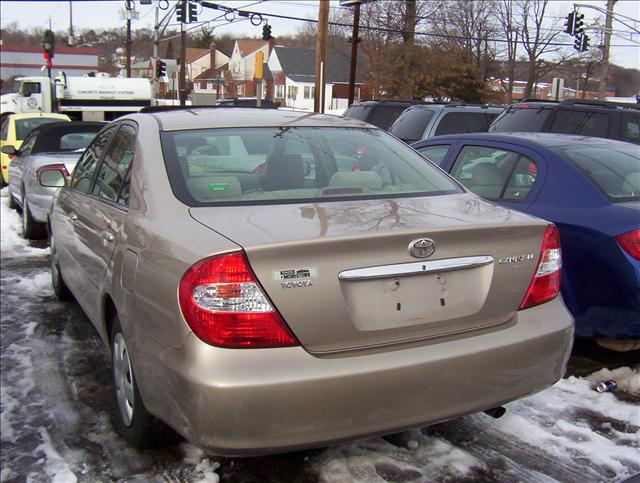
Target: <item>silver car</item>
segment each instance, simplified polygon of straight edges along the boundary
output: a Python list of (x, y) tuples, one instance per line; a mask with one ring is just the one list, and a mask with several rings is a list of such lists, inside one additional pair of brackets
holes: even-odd
[(32, 130), (26, 137), (19, 150), (15, 150), (11, 145), (2, 148), (15, 156), (9, 166), (9, 207), (22, 209), (22, 225), (24, 237), (28, 239), (41, 238), (45, 235), (45, 226), (53, 195), (57, 188), (44, 187), (39, 184), (37, 177), (38, 172), (43, 166), (52, 165), (71, 173), (82, 152), (105, 124), (101, 122), (56, 122), (41, 125)]
[[(494, 408), (547, 387), (562, 377), (573, 340), (573, 321), (559, 295), (561, 259), (557, 228), (545, 221), (500, 207), (477, 197), (393, 136), (360, 121), (293, 111), (211, 108), (133, 114), (110, 123), (84, 152), (69, 185), (58, 191), (50, 215), (52, 285), (60, 298), (75, 297), (110, 349), (120, 432), (139, 448), (151, 443), (165, 423), (193, 442), (219, 454), (241, 455), (280, 452), (393, 432)], [(62, 171), (42, 170), (39, 181), (54, 186), (64, 179)]]

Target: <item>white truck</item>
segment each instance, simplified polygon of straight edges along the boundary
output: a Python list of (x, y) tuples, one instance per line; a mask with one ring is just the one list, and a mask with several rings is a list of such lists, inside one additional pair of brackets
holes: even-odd
[(48, 77), (23, 77), (15, 79), (18, 84), (17, 93), (1, 95), (0, 100), (0, 115), (15, 113), (46, 113), (55, 112), (67, 114), (73, 119), (93, 121), (112, 120), (127, 113), (136, 112), (145, 107), (153, 104), (153, 90), (149, 80), (141, 78), (117, 78), (104, 73), (99, 73), (94, 76), (72, 77), (60, 72), (53, 80)]

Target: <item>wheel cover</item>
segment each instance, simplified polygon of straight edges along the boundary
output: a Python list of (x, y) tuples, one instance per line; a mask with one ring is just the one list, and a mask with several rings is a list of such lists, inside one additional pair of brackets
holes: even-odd
[(134, 404), (133, 375), (124, 336), (120, 332), (115, 335), (113, 347), (113, 366), (115, 386), (118, 405), (122, 419), (126, 426), (130, 426), (133, 418)]

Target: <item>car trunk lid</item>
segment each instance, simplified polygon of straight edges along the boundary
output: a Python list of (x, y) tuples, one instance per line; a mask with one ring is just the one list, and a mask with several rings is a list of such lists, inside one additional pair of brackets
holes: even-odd
[[(261, 285), (302, 345), (311, 353), (326, 353), (388, 345), (465, 332), (510, 321), (516, 313), (533, 275), (547, 222), (502, 208), (471, 195), (465, 195), (323, 203), (197, 208), (190, 209), (193, 218), (242, 246)], [(410, 246), (423, 238), (435, 245), (435, 251), (423, 259), (420, 247), (411, 254)]]

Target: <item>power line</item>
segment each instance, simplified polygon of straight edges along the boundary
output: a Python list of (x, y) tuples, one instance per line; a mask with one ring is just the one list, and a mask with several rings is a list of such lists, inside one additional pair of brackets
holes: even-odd
[[(390, 33), (407, 34), (412, 33), (417, 36), (431, 37), (458, 40), (472, 40), (488, 42), (507, 43), (510, 41), (506, 39), (483, 37), (472, 37), (424, 32), (412, 32), (396, 29), (381, 27), (365, 26), (361, 25), (359, 29), (381, 32)], [(253, 11), (226, 7), (234, 11), (242, 11), (247, 14), (255, 14), (264, 17), (269, 17), (313, 23), (318, 23), (318, 20), (271, 13)], [(573, 47), (574, 43), (567, 43), (551, 42), (544, 45), (562, 47)], [(342, 27), (352, 27), (352, 24), (329, 21), (330, 25)], [(631, 45), (610, 45), (613, 47), (636, 47)], [(518, 41), (517, 44), (526, 45), (526, 42)]]

